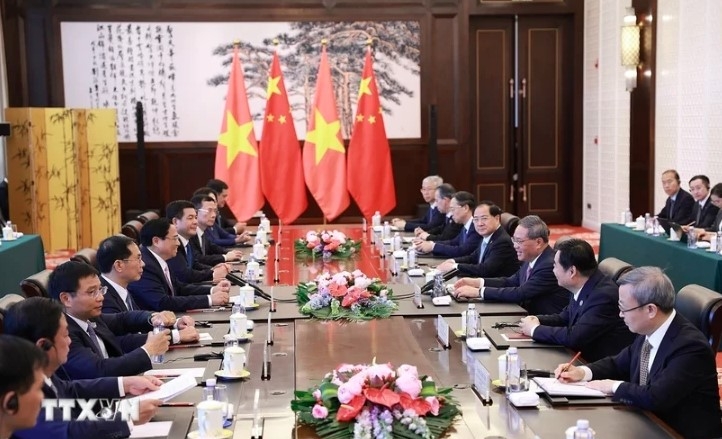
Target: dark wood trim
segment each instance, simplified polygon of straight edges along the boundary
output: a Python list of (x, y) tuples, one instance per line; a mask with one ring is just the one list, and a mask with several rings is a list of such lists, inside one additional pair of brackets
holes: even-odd
[[(640, 56), (641, 65), (638, 71), (637, 87), (630, 94), (630, 150), (629, 183), (630, 196), (629, 207), (635, 213), (653, 212), (654, 207), (655, 157), (655, 107), (656, 85), (656, 44), (657, 0), (633, 0), (632, 5), (635, 9), (638, 24), (642, 22)], [(644, 19), (650, 15), (654, 18), (651, 23)], [(643, 75), (646, 70), (652, 71), (650, 77)]]

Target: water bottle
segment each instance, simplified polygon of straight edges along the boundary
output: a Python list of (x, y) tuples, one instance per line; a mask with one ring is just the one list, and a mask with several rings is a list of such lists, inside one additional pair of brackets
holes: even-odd
[(696, 249), (697, 247), (697, 234), (694, 228), (693, 227), (689, 227), (687, 233), (687, 247), (692, 249)]
[(445, 295), (445, 291), (444, 280), (442, 274), (438, 273), (434, 276), (434, 284), (432, 297), (440, 297)]
[(383, 234), (382, 239), (386, 239), (391, 237), (391, 227), (388, 221), (385, 221), (384, 223), (383, 230)]
[(521, 375), (521, 365), (519, 355), (515, 346), (512, 346), (508, 348), (506, 355), (507, 381), (506, 379), (506, 392), (509, 393), (518, 392), (522, 390)]
[(590, 426), (588, 420), (584, 419), (578, 419), (576, 425), (566, 429), (566, 439), (595, 439), (595, 434), (594, 430)]
[(9, 220), (6, 224), (2, 229), (2, 235), (4, 240), (11, 240), (15, 239), (12, 224)]
[(625, 211), (625, 224), (633, 222), (634, 220), (631, 210), (628, 207)]
[(402, 239), (399, 233), (397, 231), (394, 235), (393, 242), (393, 251), (400, 250), (402, 249)]
[(372, 217), (372, 227), (375, 226), (380, 226), (381, 224), (381, 216), (379, 211), (376, 211), (374, 215)]
[(203, 390), (204, 400), (214, 400), (214, 396), (216, 383), (216, 379), (214, 378), (210, 378), (206, 380), (206, 386)]
[[(164, 354), (158, 354), (152, 356), (152, 363), (159, 364), (163, 363), (164, 361)], [(164, 325), (163, 324), (153, 325), (153, 332), (154, 334), (163, 333), (166, 329)]]
[(652, 232), (653, 236), (657, 237), (660, 236), (660, 228), (658, 217), (655, 215), (653, 219), (653, 228)]
[(415, 247), (411, 246), (408, 251), (408, 262), (407, 264), (409, 269), (415, 268), (416, 266), (416, 252)]
[(722, 253), (722, 232), (717, 232), (716, 238), (717, 246), (717, 253), (718, 251), (721, 255)]
[(645, 213), (645, 233), (651, 233), (650, 229), (653, 227), (652, 220), (650, 213)]
[(270, 220), (265, 216), (267, 215), (263, 214), (260, 221), (260, 225), (264, 228), (265, 231), (270, 231), (271, 227)]
[(474, 303), (469, 303), (466, 313), (466, 319), (465, 332), (466, 338), (473, 338), (478, 336), (478, 316)]

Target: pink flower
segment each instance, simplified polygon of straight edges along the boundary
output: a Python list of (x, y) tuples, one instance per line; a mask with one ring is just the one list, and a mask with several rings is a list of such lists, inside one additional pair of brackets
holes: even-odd
[(360, 395), (362, 391), (362, 385), (358, 382), (360, 381), (352, 379), (344, 383), (339, 386), (337, 396), (339, 400), (342, 404), (346, 404), (350, 402), (354, 397)]
[(397, 370), (398, 375), (401, 376), (410, 374), (411, 375), (416, 378), (418, 378), (418, 372), (417, 367), (410, 365), (406, 364), (402, 364)]
[(395, 384), (398, 389), (399, 390), (408, 394), (413, 399), (417, 398), (420, 393), (422, 388), (422, 384), (420, 380), (410, 374), (406, 374), (401, 376), (396, 379)]
[(393, 378), (395, 374), (393, 370), (386, 364), (377, 364), (370, 366), (367, 370), (367, 375), (369, 379), (376, 378), (384, 379), (389, 378)]
[(425, 398), (425, 400), (429, 403), (431, 407), (430, 412), (435, 416), (437, 416), (439, 412), (440, 404), (437, 398), (432, 396), (430, 396)]
[(325, 406), (318, 404), (314, 405), (314, 406), (312, 410), (312, 416), (317, 419), (325, 419), (328, 415), (328, 410)]
[(365, 277), (364, 273), (361, 270), (357, 269), (353, 271), (352, 274), (354, 278), (359, 277)]
[(317, 401), (321, 399), (321, 393), (319, 389), (316, 389), (312, 394), (312, 395)]

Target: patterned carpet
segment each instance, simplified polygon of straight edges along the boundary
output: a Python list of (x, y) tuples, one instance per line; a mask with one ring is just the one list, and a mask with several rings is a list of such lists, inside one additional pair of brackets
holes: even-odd
[(556, 225), (554, 226), (550, 226), (550, 244), (553, 245), (556, 241), (558, 239), (564, 236), (570, 236), (576, 238), (583, 239), (590, 243), (590, 244), (598, 256), (599, 249), (600, 233), (581, 227), (562, 225)]

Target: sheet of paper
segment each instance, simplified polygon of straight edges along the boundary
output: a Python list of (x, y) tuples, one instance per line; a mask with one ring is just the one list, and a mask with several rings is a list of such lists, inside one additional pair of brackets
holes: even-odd
[(196, 386), (197, 384), (196, 379), (193, 374), (187, 373), (188, 374), (183, 374), (176, 378), (162, 385), (158, 390), (141, 395), (137, 398), (141, 400), (152, 399), (159, 399), (166, 402), (178, 395)]
[(514, 333), (516, 332), (512, 333), (508, 333), (510, 334), (502, 333), (500, 334), (503, 339), (508, 342), (533, 342), (532, 338), (520, 333)]
[(558, 380), (552, 377), (536, 377), (532, 379), (551, 396), (575, 396), (598, 397), (605, 397), (606, 395), (600, 391), (588, 388), (582, 383), (575, 383), (567, 384), (559, 382)]
[(140, 425), (134, 425), (130, 437), (131, 439), (136, 438), (168, 437), (172, 425), (172, 421), (162, 421), (158, 422), (150, 422)]
[(205, 333), (199, 333), (199, 341), (213, 341), (213, 337), (209, 334), (211, 333), (207, 333), (203, 332)]
[(145, 372), (144, 375), (156, 376), (167, 377), (176, 377), (185, 374), (190, 374), (196, 378), (202, 378), (205, 372), (205, 368), (201, 367), (199, 368), (186, 368), (164, 369), (153, 369)]

